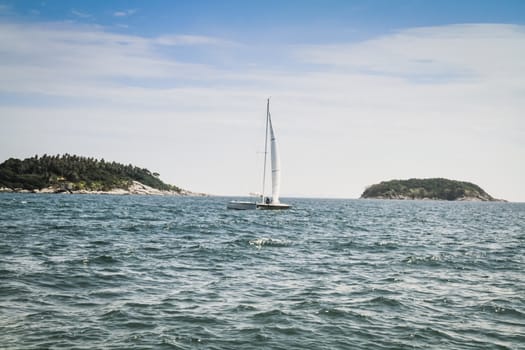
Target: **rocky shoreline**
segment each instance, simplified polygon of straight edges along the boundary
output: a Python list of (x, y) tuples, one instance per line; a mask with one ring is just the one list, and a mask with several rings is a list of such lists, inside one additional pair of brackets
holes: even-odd
[(171, 196), (208, 196), (207, 194), (194, 192), (185, 190), (181, 190), (180, 192), (174, 191), (158, 190), (134, 180), (128, 189), (116, 188), (106, 191), (73, 190), (68, 189), (61, 186), (51, 186), (38, 190), (14, 189), (0, 187), (0, 193), (28, 193), (51, 194), (89, 194), (112, 195), (148, 195)]
[(479, 197), (481, 196), (473, 197), (461, 197), (453, 200), (449, 200), (437, 198), (422, 197), (420, 198), (401, 195), (394, 195), (390, 196), (385, 196), (365, 197), (361, 197), (361, 199), (370, 199), (393, 200), (408, 200), (431, 201), (448, 201), (471, 202), (507, 202), (506, 200), (493, 198), (489, 199), (485, 197)]

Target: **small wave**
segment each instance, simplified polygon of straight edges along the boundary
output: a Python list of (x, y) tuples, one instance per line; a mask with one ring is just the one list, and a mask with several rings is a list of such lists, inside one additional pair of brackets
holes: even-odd
[(104, 240), (99, 239), (95, 240), (90, 243), (93, 247), (100, 246), (106, 246), (111, 245), (111, 242), (108, 240)]
[(292, 326), (289, 327), (275, 326), (276, 325), (266, 328), (272, 332), (276, 332), (283, 335), (288, 336), (297, 336), (304, 333), (306, 331), (300, 327)]
[(154, 252), (163, 251), (164, 249), (163, 247), (159, 246), (147, 246), (142, 249), (145, 251), (150, 252)]
[(342, 242), (338, 241), (334, 242), (334, 248), (339, 250), (340, 249), (348, 248), (352, 248), (357, 245), (356, 244), (353, 240), (348, 240), (350, 241)]
[(257, 311), (257, 308), (251, 305), (241, 304), (238, 305), (232, 309), (231, 310), (235, 313), (249, 312), (253, 311)]
[(427, 256), (410, 256), (404, 259), (403, 262), (410, 264), (418, 265), (419, 264), (424, 265), (428, 265), (432, 266), (437, 265), (444, 260), (443, 256), (441, 255), (431, 255)]
[(483, 312), (491, 313), (496, 314), (503, 316), (519, 319), (525, 319), (525, 313), (510, 306), (505, 306), (500, 303), (490, 302), (479, 306), (479, 310)]
[(122, 291), (116, 290), (98, 290), (96, 291), (88, 293), (90, 297), (95, 298), (107, 300), (113, 300), (118, 299), (122, 297), (124, 293)]
[(156, 327), (156, 325), (155, 324), (150, 322), (132, 321), (126, 321), (128, 322), (123, 322), (121, 325), (126, 328), (134, 330), (139, 329), (152, 329)]
[(272, 319), (277, 318), (281, 319), (282, 317), (286, 317), (287, 315), (285, 312), (279, 309), (272, 309), (274, 310), (265, 311), (254, 314), (254, 318), (259, 319)]
[(283, 240), (268, 238), (259, 238), (257, 239), (251, 240), (250, 239), (249, 244), (258, 247), (256, 248), (260, 248), (264, 246), (277, 247), (281, 247), (288, 246), (289, 242)]
[(353, 318), (363, 320), (361, 319), (366, 319), (369, 317), (368, 316), (355, 312), (349, 310), (345, 310), (338, 308), (321, 308), (320, 310), (316, 312), (318, 315), (330, 318), (340, 318), (344, 319)]
[(56, 319), (59, 312), (54, 310), (43, 310), (45, 311), (40, 311), (32, 313), (26, 315), (26, 318), (31, 321), (40, 321), (48, 319)]
[(378, 296), (368, 301), (370, 304), (387, 306), (394, 307), (401, 307), (405, 305), (399, 301), (395, 299), (385, 297), (381, 296)]
[(83, 259), (83, 263), (87, 262), (102, 264), (110, 264), (114, 263), (118, 261), (117, 259), (110, 255), (101, 255), (91, 260), (87, 259)]
[(125, 311), (120, 309), (112, 309), (108, 311), (101, 315), (101, 319), (106, 320), (121, 321), (125, 322), (129, 320), (131, 317), (131, 315)]
[[(0, 297), (8, 297), (17, 296), (21, 299), (23, 295), (31, 294), (31, 289), (27, 286), (20, 284), (9, 284), (9, 282), (5, 283), (4, 282), (0, 288)], [(28, 300), (30, 299), (25, 299)]]
[(275, 309), (257, 313), (250, 317), (250, 318), (254, 323), (264, 327), (264, 330), (270, 332), (266, 334), (272, 338), (274, 333), (276, 332), (289, 335), (294, 334), (299, 331), (297, 322), (294, 319), (294, 315), (288, 313), (282, 310)]
[(384, 249), (390, 250), (394, 250), (399, 248), (398, 244), (397, 244), (394, 242), (382, 240), (382, 241), (377, 242), (376, 241), (375, 246), (380, 247)]

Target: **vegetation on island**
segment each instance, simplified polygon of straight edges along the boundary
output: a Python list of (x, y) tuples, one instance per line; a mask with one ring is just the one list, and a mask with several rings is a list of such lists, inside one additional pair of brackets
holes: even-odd
[(495, 199), (478, 186), (469, 182), (458, 181), (441, 178), (431, 178), (429, 179), (420, 179), (398, 180), (385, 181), (368, 187), (361, 196), (361, 198), (398, 199), (422, 199), (445, 200), (453, 201), (454, 200), (466, 200), (495, 201)]
[(103, 159), (99, 160), (94, 158), (66, 154), (53, 156), (45, 154), (41, 157), (36, 156), (22, 160), (11, 158), (0, 164), (0, 188), (4, 187), (14, 190), (38, 190), (49, 187), (55, 187), (70, 191), (109, 191), (115, 189), (127, 189), (136, 181), (159, 190), (181, 192), (179, 187), (167, 184), (160, 180), (158, 173), (152, 173), (147, 169), (134, 166), (130, 164), (126, 165), (114, 162), (107, 162)]

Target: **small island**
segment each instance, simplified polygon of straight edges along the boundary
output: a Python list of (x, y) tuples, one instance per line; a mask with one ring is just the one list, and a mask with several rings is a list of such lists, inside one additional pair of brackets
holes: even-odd
[(441, 178), (419, 179), (414, 178), (406, 180), (396, 180), (386, 181), (367, 187), (360, 198), (391, 199), (398, 199), (403, 200), (407, 199), (428, 200), (465, 201), (502, 201), (492, 197), (480, 187), (472, 183)]
[(23, 160), (11, 158), (0, 164), (0, 192), (64, 193), (95, 194), (143, 194), (166, 195), (200, 195), (180, 188), (176, 186), (167, 184), (160, 180), (158, 173), (152, 173), (147, 169), (134, 166), (87, 157), (66, 154), (53, 156), (44, 154), (41, 158), (37, 155)]

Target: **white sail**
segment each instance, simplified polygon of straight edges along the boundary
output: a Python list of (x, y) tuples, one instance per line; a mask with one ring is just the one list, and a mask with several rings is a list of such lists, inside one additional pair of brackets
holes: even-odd
[[(280, 195), (280, 160), (278, 152), (278, 148), (269, 110), (269, 98), (267, 102), (266, 125), (264, 147), (264, 161), (262, 183), (261, 202), (255, 202), (230, 201), (226, 208), (231, 209), (244, 210), (251, 209), (274, 210), (288, 209), (292, 207), (288, 204), (280, 203), (279, 199)], [(265, 190), (267, 165), (268, 143), (270, 143), (271, 169), (272, 173), (271, 182), (272, 180), (272, 193), (271, 202), (269, 197), (266, 197)]]
[(272, 180), (272, 204), (279, 204), (280, 188), (280, 160), (278, 152), (278, 148), (276, 139), (271, 120), (271, 116), (268, 114), (269, 122), (270, 135), (271, 147), (271, 158)]

